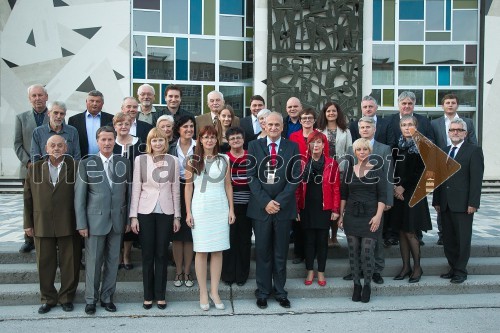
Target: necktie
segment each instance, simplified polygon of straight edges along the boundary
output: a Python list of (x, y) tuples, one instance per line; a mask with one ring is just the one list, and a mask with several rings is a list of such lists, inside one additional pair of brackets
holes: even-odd
[(451, 150), (449, 155), (453, 160), (455, 157), (455, 156), (457, 148), (455, 145)]
[(104, 169), (106, 173), (106, 177), (107, 175), (109, 185), (112, 186), (112, 181), (111, 177), (112, 173), (112, 164), (110, 160), (106, 160), (104, 164)]
[(216, 128), (217, 126), (218, 120), (218, 116), (215, 116), (213, 120), (213, 124)]
[(261, 132), (262, 131), (261, 128), (260, 124), (258, 120), (259, 119), (255, 119), (254, 124), (254, 134), (257, 134)]
[(273, 167), (275, 167), (277, 163), (276, 143), (272, 142), (274, 143), (269, 144), (271, 145), (271, 156), (270, 165)]

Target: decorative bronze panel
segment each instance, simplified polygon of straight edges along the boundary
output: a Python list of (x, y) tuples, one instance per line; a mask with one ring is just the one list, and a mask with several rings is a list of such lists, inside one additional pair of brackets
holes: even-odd
[(363, 43), (362, 28), (362, 16), (363, 0), (269, 0), (268, 21), (268, 55), (267, 102), (269, 109), (285, 112), (287, 99), (293, 96), (298, 97), (304, 106), (314, 107), (318, 111), (328, 101), (333, 100), (339, 102), (345, 113), (351, 114), (361, 101), (361, 72)]

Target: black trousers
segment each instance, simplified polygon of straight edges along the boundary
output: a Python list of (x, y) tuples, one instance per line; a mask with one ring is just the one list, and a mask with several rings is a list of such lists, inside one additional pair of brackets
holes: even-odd
[(451, 268), (455, 275), (463, 276), (467, 276), (467, 271), (466, 267), (470, 256), (473, 218), (473, 214), (468, 214), (464, 212), (452, 212), (447, 208), (443, 211), (441, 211), (443, 243), (445, 255)]
[(294, 220), (292, 223), (292, 227), (294, 240), (294, 255), (296, 258), (300, 258), (304, 259), (305, 257), (305, 241), (304, 232), (303, 230), (300, 222)]
[(252, 220), (255, 234), (256, 273), (257, 290), (255, 294), (257, 298), (268, 298), (273, 291), (276, 298), (287, 297), (287, 293), (284, 288), (286, 281), (286, 267), (289, 245), (290, 230), (291, 220), (278, 220), (275, 215), (270, 215), (266, 220)]
[[(222, 273), (221, 277), (223, 281), (230, 282), (243, 283), (247, 281), (249, 274), (251, 250), (252, 224), (251, 220), (246, 215), (246, 209), (247, 205), (235, 205), (236, 220), (234, 224), (230, 225), (230, 249), (223, 251), (223, 260)], [(241, 208), (237, 206), (244, 206), (245, 208)]]
[(173, 215), (152, 213), (150, 214), (138, 214), (139, 225), (140, 229), (139, 236), (142, 248), (143, 281), (144, 293), (144, 300), (148, 301), (159, 300), (165, 300), (167, 273), (168, 262), (167, 261), (167, 255), (169, 240), (173, 231)]
[(328, 247), (329, 229), (309, 229), (303, 229), (305, 244), (305, 254), (306, 270), (313, 270), (314, 264), (314, 259), (317, 258), (318, 268), (318, 272), (325, 272), (326, 261), (327, 259)]

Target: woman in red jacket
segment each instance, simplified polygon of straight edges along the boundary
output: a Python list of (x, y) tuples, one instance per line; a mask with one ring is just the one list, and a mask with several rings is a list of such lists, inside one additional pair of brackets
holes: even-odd
[(328, 147), (328, 142), (326, 136), (320, 132), (315, 131), (310, 133), (307, 139), (307, 161), (304, 169), (302, 181), (297, 190), (297, 202), (299, 213), (297, 220), (300, 221), (305, 238), (305, 254), (307, 274), (305, 281), (305, 285), (311, 285), (314, 277), (313, 264), (316, 257), (318, 264), (318, 283), (321, 287), (326, 285), (326, 280), (324, 275), (328, 249), (328, 238), (329, 234), (330, 220), (335, 220), (339, 217), (340, 201), (340, 180), (338, 166), (337, 162), (325, 154), (325, 147)]

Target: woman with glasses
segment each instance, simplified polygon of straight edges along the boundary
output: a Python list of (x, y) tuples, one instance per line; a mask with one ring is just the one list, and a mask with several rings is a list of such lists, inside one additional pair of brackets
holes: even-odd
[[(423, 273), (420, 263), (421, 254), (420, 249), (420, 243), (416, 233), (418, 231), (427, 231), (432, 229), (430, 214), (426, 197), (413, 207), (409, 207), (409, 202), (424, 171), (425, 167), (417, 147), (412, 137), (412, 130), (417, 129), (417, 118), (407, 115), (401, 118), (400, 123), (400, 127), (402, 134), (399, 139), (398, 144), (399, 151), (397, 153), (398, 161), (395, 166), (395, 179), (399, 180), (394, 186), (394, 207), (390, 210), (392, 224), (393, 222), (399, 231), (399, 235), (400, 239), (399, 243), (403, 266), (400, 272), (393, 280), (403, 280), (408, 276), (409, 278), (408, 283), (414, 283), (419, 282)], [(413, 259), (413, 270), (410, 265), (410, 252)]]
[[(194, 155), (189, 159), (186, 170), (186, 190), (185, 194), (186, 206), (186, 223), (192, 229), (193, 237), (193, 248), (196, 253), (195, 262), (196, 276), (200, 290), (200, 308), (206, 312), (210, 307), (209, 300), (213, 303), (218, 310), (224, 310), (225, 307), (219, 296), (219, 284), (222, 268), (222, 251), (229, 249), (229, 225), (234, 223), (233, 189), (231, 185), (231, 176), (227, 157), (219, 154), (219, 144), (217, 140), (217, 130), (211, 125), (203, 127), (200, 131)], [(210, 252), (210, 293), (207, 288), (207, 260)]]

